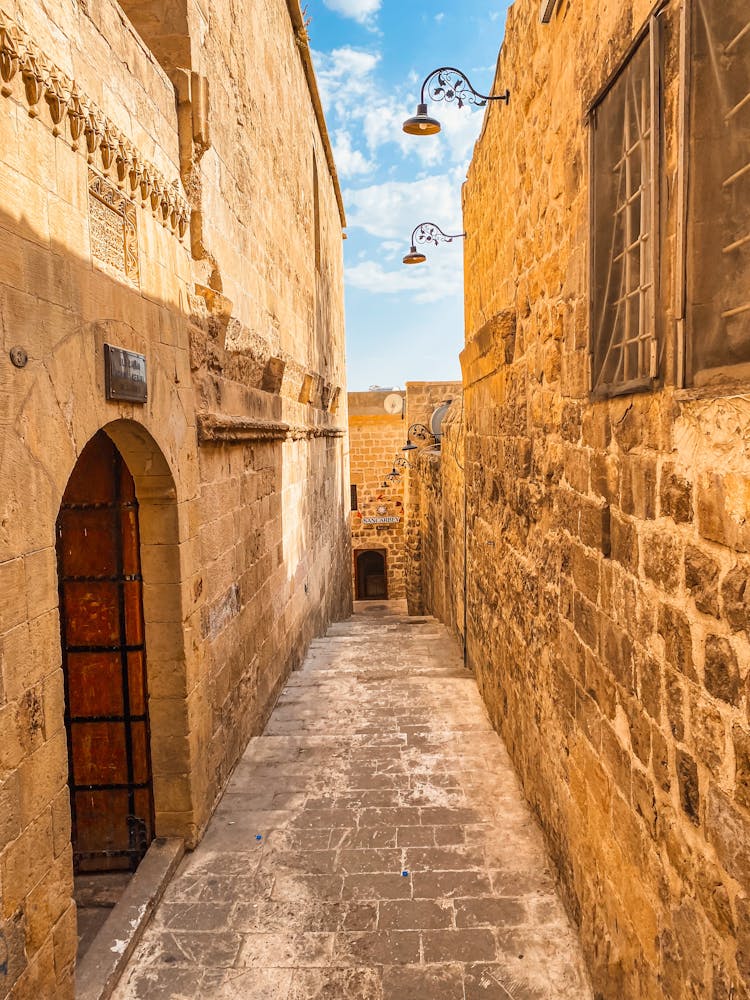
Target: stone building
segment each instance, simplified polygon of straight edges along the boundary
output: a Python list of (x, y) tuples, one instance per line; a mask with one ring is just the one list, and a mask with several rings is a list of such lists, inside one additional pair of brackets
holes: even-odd
[[(396, 600), (405, 598), (404, 503), (404, 467), (395, 463), (403, 457), (402, 448), (406, 440), (405, 405), (406, 394), (402, 391), (377, 391), (348, 393), (348, 401), (352, 560), (353, 595), (357, 600), (384, 599)], [(395, 468), (398, 478), (385, 479)]]
[[(548, 23), (540, 23), (538, 0), (518, 0), (510, 9), (495, 81), (496, 93), (510, 87), (510, 105), (489, 104), (464, 191), (467, 283), (463, 413), (449, 433), (465, 443), (466, 563), (466, 653), (495, 724), (504, 735), (557, 862), (569, 908), (579, 924), (598, 996), (612, 1000), (738, 999), (750, 995), (750, 459), (750, 303), (750, 27), (745, 0), (642, 0), (605, 4), (557, 2)], [(436, 528), (449, 515), (447, 549), (462, 561), (460, 471), (444, 457), (423, 488), (423, 580), (444, 572)], [(443, 583), (426, 591), (427, 609), (462, 621), (454, 588)]]
[(464, 469), (463, 396), (457, 393), (442, 423), (441, 449), (424, 448), (413, 458), (409, 481), (410, 512), (409, 533), (411, 544), (410, 557), (407, 561), (408, 593), (408, 610), (411, 615), (431, 614), (450, 627), (463, 646), (466, 626), (465, 616), (468, 581), (466, 575), (466, 480)]
[[(410, 442), (418, 446), (417, 450), (409, 453), (410, 466), (406, 479), (405, 501), (406, 507), (406, 593), (410, 614), (424, 614), (423, 598), (435, 583), (423, 574), (422, 545), (424, 534), (422, 530), (423, 517), (430, 524), (431, 514), (429, 508), (423, 511), (421, 505), (422, 496), (419, 478), (415, 476), (422, 456), (430, 456), (434, 462), (440, 454), (440, 442), (429, 435), (419, 431), (420, 427), (432, 432), (434, 415), (440, 421), (438, 433), (442, 432), (443, 416), (450, 406), (461, 394), (461, 382), (408, 382), (407, 387), (406, 416), (408, 429), (415, 429), (410, 436)], [(449, 567), (441, 565), (439, 572), (440, 579), (443, 573), (450, 574)]]
[[(410, 534), (409, 521), (411, 515), (409, 453), (403, 451), (409, 429), (416, 424), (429, 427), (431, 416), (437, 407), (460, 392), (460, 382), (407, 382), (405, 391), (373, 390), (348, 395), (351, 490), (352, 566), (353, 591), (356, 600), (383, 599), (398, 600), (406, 598), (410, 582), (407, 578), (407, 545), (412, 547), (410, 566), (417, 566), (420, 533)], [(428, 434), (423, 443), (430, 444), (434, 441)]]
[(134, 868), (156, 835), (197, 843), (241, 749), (260, 728), (289, 670), (299, 663), (310, 639), (351, 608), (341, 248), (342, 204), (298, 0), (241, 0), (232, 6), (180, 0), (165, 6), (141, 0), (5, 0), (0, 11), (0, 178), (0, 329), (2, 337), (0, 435), (0, 998), (70, 998), (76, 951), (75, 873)]

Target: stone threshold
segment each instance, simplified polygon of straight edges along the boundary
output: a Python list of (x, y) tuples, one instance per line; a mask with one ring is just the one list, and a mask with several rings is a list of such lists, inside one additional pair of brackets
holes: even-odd
[(129, 958), (142, 936), (158, 903), (184, 854), (184, 840), (177, 838), (154, 840), (121, 897), (102, 926), (76, 970), (76, 1000), (109, 1000), (125, 968)]

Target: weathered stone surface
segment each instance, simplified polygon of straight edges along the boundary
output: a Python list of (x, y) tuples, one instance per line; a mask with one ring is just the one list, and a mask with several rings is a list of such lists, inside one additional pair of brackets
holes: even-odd
[[(164, 969), (169, 969), (175, 989), (218, 996), (307, 1000), (312, 996), (392, 1000), (492, 996), (506, 984), (520, 996), (583, 1000), (591, 996), (573, 930), (554, 891), (549, 860), (501, 741), (487, 721), (473, 677), (463, 667), (460, 651), (445, 629), (430, 618), (409, 619), (380, 604), (380, 612), (361, 613), (329, 630), (328, 639), (314, 642), (302, 668), (291, 677), (262, 736), (250, 741), (201, 844), (182, 864), (115, 994), (116, 1000), (148, 1000), (165, 988)], [(296, 789), (285, 810), (272, 808), (284, 787)], [(394, 845), (405, 830), (422, 833), (417, 844)]]
[(732, 732), (735, 760), (735, 797), (737, 802), (746, 809), (750, 809), (750, 732), (739, 726), (735, 726)]
[(713, 696), (738, 707), (741, 690), (741, 683), (737, 656), (728, 640), (720, 636), (714, 635), (706, 636), (705, 647), (704, 676), (706, 688)]
[(662, 514), (671, 517), (676, 523), (690, 523), (693, 519), (692, 483), (671, 464), (666, 464), (661, 468), (660, 485), (660, 510)]
[(713, 785), (709, 788), (705, 821), (707, 838), (716, 850), (719, 860), (729, 874), (741, 884), (746, 892), (750, 889), (750, 815), (742, 809), (738, 809), (720, 789)]
[(719, 566), (711, 557), (699, 548), (692, 546), (687, 546), (685, 553), (685, 578), (686, 586), (691, 592), (697, 608), (705, 613), (719, 618), (719, 595), (718, 590)]
[(723, 613), (729, 623), (734, 629), (750, 632), (750, 564), (743, 562), (737, 564), (723, 579), (721, 589)]

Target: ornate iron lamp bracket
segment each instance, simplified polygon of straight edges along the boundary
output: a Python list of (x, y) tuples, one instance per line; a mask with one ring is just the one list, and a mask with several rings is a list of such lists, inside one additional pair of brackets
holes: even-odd
[(450, 103), (455, 101), (460, 109), (467, 103), (482, 108), (489, 101), (503, 101), (508, 105), (510, 97), (510, 92), (507, 88), (504, 94), (493, 96), (482, 94), (475, 89), (466, 75), (460, 70), (454, 67), (441, 67), (431, 72), (425, 79), (422, 85), (420, 103), (425, 106), (427, 93), (433, 102), (443, 101)]
[(411, 241), (412, 248), (418, 244), (431, 243), (437, 245), (441, 242), (451, 243), (454, 239), (466, 237), (466, 233), (454, 234), (446, 234), (440, 227), (433, 223), (429, 222), (423, 222), (416, 226), (412, 234)]

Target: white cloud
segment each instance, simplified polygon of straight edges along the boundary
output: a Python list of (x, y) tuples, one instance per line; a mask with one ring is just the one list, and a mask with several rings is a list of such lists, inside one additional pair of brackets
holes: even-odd
[(373, 85), (372, 75), (381, 58), (380, 52), (364, 49), (358, 49), (348, 46), (343, 46), (328, 53), (314, 52), (314, 58), (321, 97), (328, 113), (332, 110), (341, 115), (345, 115), (349, 107), (366, 98)]
[(348, 286), (377, 295), (395, 295), (408, 294), (416, 304), (432, 303), (462, 295), (463, 282), (461, 248), (454, 244), (431, 249), (428, 253), (428, 260), (425, 264), (410, 266), (404, 265), (399, 261), (393, 268), (385, 268), (381, 262), (370, 260), (361, 262), (346, 270), (346, 278)]
[[(318, 80), (327, 118), (349, 134), (353, 149), (366, 145), (369, 161), (373, 158), (379, 149), (388, 144), (396, 145), (404, 157), (415, 157), (424, 167), (435, 167), (448, 156), (452, 162), (468, 161), (466, 135), (473, 129), (472, 135), (479, 131), (478, 119), (466, 108), (455, 135), (418, 138), (404, 134), (402, 130), (403, 121), (415, 113), (419, 88), (409, 83), (401, 93), (383, 90), (376, 73), (382, 55), (378, 51), (343, 46), (328, 53), (314, 52)], [(445, 121), (450, 121), (456, 109), (446, 107)]]
[(412, 182), (390, 181), (358, 189), (348, 189), (344, 195), (350, 228), (358, 227), (383, 240), (400, 239), (407, 251), (411, 232), (420, 222), (431, 221), (436, 223), (446, 232), (458, 233), (462, 231), (461, 194), (462, 173), (454, 170), (442, 175), (430, 175)]
[(438, 24), (442, 22), (443, 21), (445, 16), (444, 12), (440, 12), (435, 15), (435, 20)]
[(343, 178), (352, 177), (356, 175), (371, 173), (375, 166), (373, 161), (367, 159), (361, 151), (353, 148), (351, 134), (341, 129), (336, 131), (333, 143), (333, 153), (339, 175)]
[(380, 9), (382, 0), (324, 0), (324, 5), (334, 12), (354, 20), (361, 24), (370, 25), (374, 17)]

